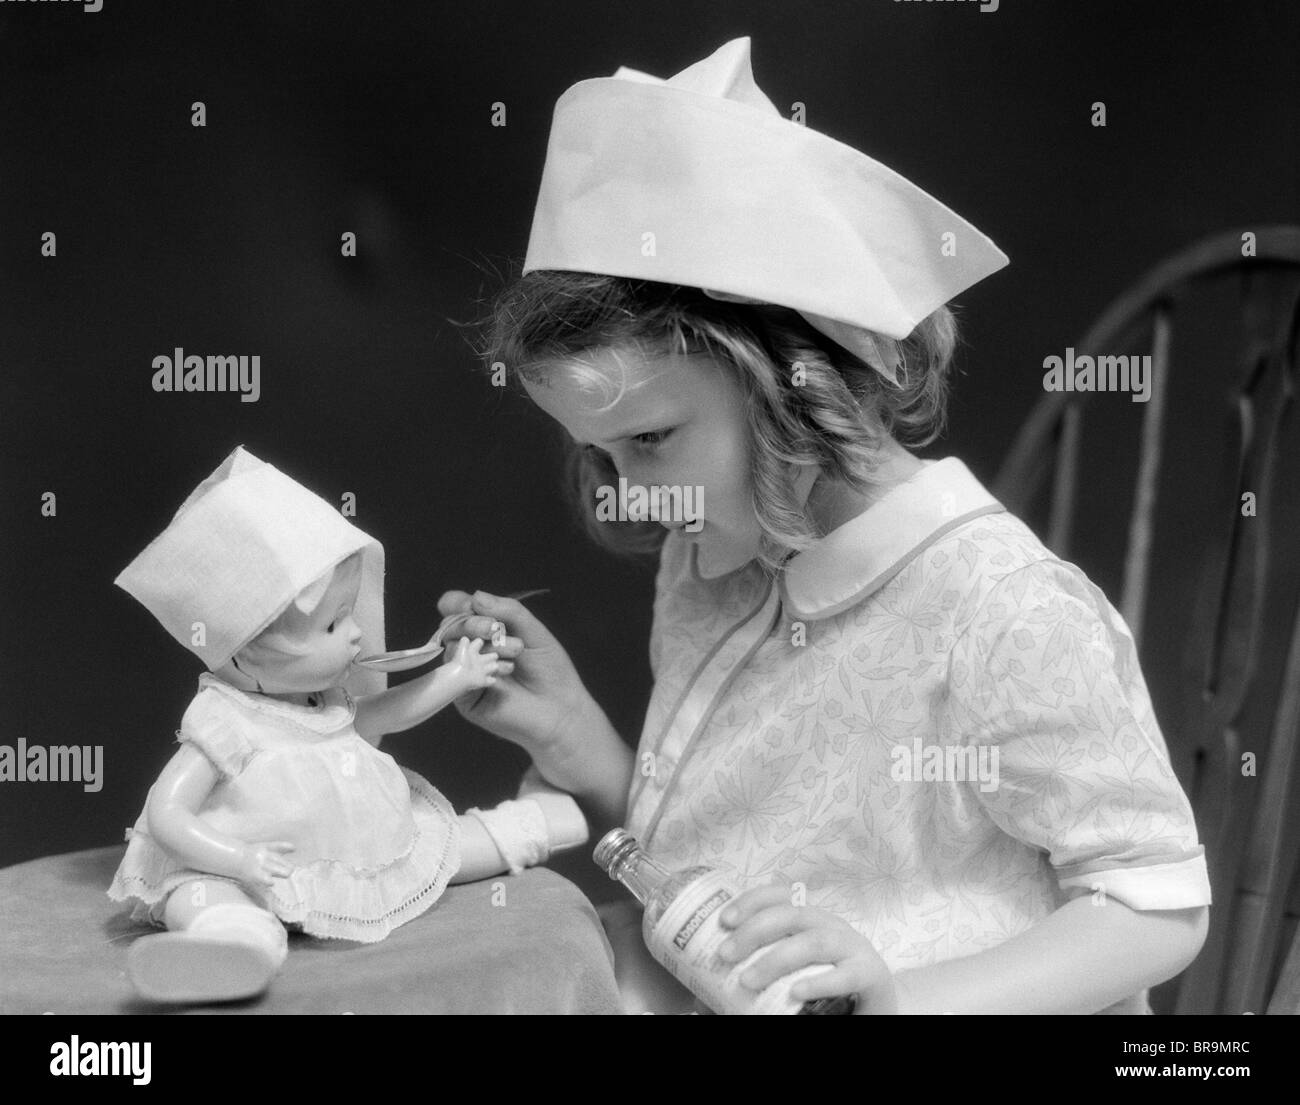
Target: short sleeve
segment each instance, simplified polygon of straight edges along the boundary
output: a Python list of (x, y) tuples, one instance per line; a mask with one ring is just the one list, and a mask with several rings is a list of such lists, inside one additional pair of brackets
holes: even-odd
[(1062, 890), (1071, 897), (1099, 890), (1136, 910), (1180, 909), (1209, 904), (1211, 890), (1190, 804), (1171, 767), (1128, 628), (1100, 590), (1077, 568), (1059, 560), (1041, 560), (1013, 571), (995, 584), (951, 651), (945, 721), (954, 741), (976, 746), (988, 743), (997, 785), (971, 785), (977, 800), (1002, 831), (1047, 853)]
[(189, 743), (202, 752), (224, 778), (232, 778), (242, 771), (255, 750), (244, 732), (244, 722), (230, 703), (217, 692), (210, 689), (203, 689), (192, 701), (187, 709), (177, 734), (179, 741)]

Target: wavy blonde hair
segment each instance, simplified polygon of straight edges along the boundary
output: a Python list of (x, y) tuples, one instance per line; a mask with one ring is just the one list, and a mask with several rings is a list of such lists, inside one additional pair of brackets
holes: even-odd
[[(611, 405), (618, 397), (605, 376), (579, 362), (581, 354), (603, 348), (636, 350), (649, 355), (707, 353), (732, 373), (746, 397), (754, 512), (761, 531), (760, 561), (772, 571), (816, 537), (794, 489), (791, 465), (818, 465), (826, 474), (861, 491), (873, 490), (884, 435), (914, 449), (930, 443), (945, 429), (951, 363), (958, 336), (954, 314), (944, 306), (926, 318), (902, 341), (874, 335), (885, 356), (898, 352), (900, 387), (894, 388), (865, 363), (818, 332), (792, 309), (717, 301), (696, 288), (569, 271), (535, 271), (506, 283), (479, 323), (478, 352), (490, 373), (504, 366), (510, 379), (543, 384), (553, 372), (568, 371), (580, 387), (598, 392)], [(594, 509), (596, 488), (617, 482), (617, 472), (607, 455), (569, 443), (566, 466), (569, 490), (587, 532), (602, 546), (629, 556), (656, 553), (667, 532), (655, 522), (597, 522)]]

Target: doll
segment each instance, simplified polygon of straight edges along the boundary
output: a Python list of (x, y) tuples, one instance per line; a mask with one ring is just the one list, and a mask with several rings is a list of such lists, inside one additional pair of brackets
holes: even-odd
[(470, 881), (543, 862), (552, 851), (586, 841), (587, 823), (572, 798), (538, 783), (516, 800), (457, 816), (447, 799), (419, 775), (401, 768), (377, 747), (382, 735), (417, 725), (463, 694), (489, 687), (514, 666), (464, 636), (443, 666), (392, 690), (381, 675), (356, 664), (359, 654), (383, 651), (382, 548), (317, 496), (240, 447), (190, 495), (167, 528), (116, 580), (207, 665), (177, 734), (180, 746), (153, 785), (108, 893), (134, 905), (132, 916), (169, 930), (135, 940), (128, 955), (128, 975), (142, 998), (167, 1002), (223, 1001), (253, 996), (265, 990), (287, 957), (286, 925), (317, 937), (374, 942), (429, 909), (450, 882)]

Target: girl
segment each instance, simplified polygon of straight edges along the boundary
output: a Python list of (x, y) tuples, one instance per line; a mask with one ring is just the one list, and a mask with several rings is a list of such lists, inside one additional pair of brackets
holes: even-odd
[[(722, 867), (749, 889), (724, 912), (733, 961), (767, 946), (744, 980), (756, 989), (808, 963), (835, 968), (798, 984), (796, 998), (858, 993), (860, 1013), (1149, 1012), (1145, 989), (1185, 969), (1204, 940), (1210, 891), (1190, 807), (1171, 769), (1127, 626), (1080, 569), (1055, 557), (954, 458), (921, 461), (909, 451), (941, 433), (956, 324), (944, 303), (1007, 260), (981, 233), (880, 163), (781, 117), (753, 82), (744, 38), (664, 82), (630, 70), (573, 86), (558, 103), (524, 275), (499, 295), (488, 327), (486, 361), (505, 364), (573, 442), (579, 500), (597, 540), (659, 551), (650, 659), (655, 685), (635, 757), (614, 731), (552, 636), (518, 603), (487, 594), (446, 593), (439, 608), (504, 621), (515, 634), (500, 651), (516, 668), (459, 709), (478, 724), (527, 748), (545, 779), (579, 797), (605, 822), (623, 823), (665, 864)], [(620, 481), (649, 488), (695, 488), (704, 524), (596, 522), (593, 494)], [(608, 922), (630, 1008), (675, 1009), (679, 996), (646, 966), (633, 918)]]
[(285, 924), (319, 937), (373, 942), (430, 908), (448, 883), (471, 881), (544, 861), (550, 850), (586, 840), (586, 824), (572, 799), (539, 786), (526, 799), (457, 817), (446, 799), (420, 776), (400, 768), (377, 747), (382, 735), (416, 726), (462, 694), (489, 687), (513, 666), (464, 636), (443, 667), (394, 689), (383, 690), (383, 677), (354, 666), (359, 653), (382, 650), (382, 549), (322, 500), (240, 448), (190, 496), (170, 525), (117, 580), (210, 666), (180, 724), (178, 749), (153, 787), (108, 894), (134, 903), (134, 918), (163, 924), (170, 932), (138, 939), (128, 953), (129, 976), (142, 997), (160, 1002), (220, 1001), (251, 996), (264, 990), (288, 954)]

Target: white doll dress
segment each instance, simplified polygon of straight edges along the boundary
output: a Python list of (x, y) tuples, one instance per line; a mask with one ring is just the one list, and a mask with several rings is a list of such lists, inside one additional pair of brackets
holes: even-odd
[[(319, 706), (301, 706), (242, 691), (205, 672), (177, 735), (207, 756), (221, 777), (196, 814), (216, 830), (245, 842), (290, 841), (292, 873), (265, 888), (238, 882), (243, 890), (284, 922), (314, 936), (373, 943), (428, 909), (439, 897), (460, 864), (460, 825), (450, 802), (422, 777), (401, 767), (359, 735), (354, 726), (355, 704), (342, 687), (321, 692)], [(134, 902), (133, 918), (160, 923), (167, 897), (177, 886), (196, 878), (234, 880), (197, 871), (172, 858), (149, 834), (147, 808), (128, 832), (128, 847), (108, 893), (113, 900)]]

